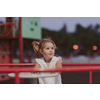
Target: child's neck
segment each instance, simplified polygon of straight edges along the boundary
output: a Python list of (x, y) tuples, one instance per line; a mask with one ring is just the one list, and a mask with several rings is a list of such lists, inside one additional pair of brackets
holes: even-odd
[(48, 59), (44, 58), (44, 59), (46, 63), (50, 63), (50, 62), (52, 58), (50, 59)]

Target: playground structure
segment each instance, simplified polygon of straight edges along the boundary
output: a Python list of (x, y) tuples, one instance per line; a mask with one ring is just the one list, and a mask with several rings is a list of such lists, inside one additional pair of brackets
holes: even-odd
[[(41, 38), (41, 31), (40, 22), (40, 18), (34, 17), (21, 17), (17, 18), (17, 21), (15, 17), (6, 17), (6, 22), (4, 23), (0, 23), (0, 63), (13, 63), (13, 41), (17, 40), (19, 44), (19, 59), (20, 63), (24, 63), (23, 54), (23, 41), (26, 39), (30, 41), (37, 40), (38, 42)], [(6, 73), (0, 73), (0, 81), (8, 80), (10, 79)], [(0, 66), (0, 68), (3, 67), (3, 68), (8, 67), (13, 67), (11, 66)], [(40, 57), (40, 56), (39, 52), (37, 56)], [(24, 66), (19, 66), (22, 67)], [(15, 43), (14, 45), (16, 45)]]

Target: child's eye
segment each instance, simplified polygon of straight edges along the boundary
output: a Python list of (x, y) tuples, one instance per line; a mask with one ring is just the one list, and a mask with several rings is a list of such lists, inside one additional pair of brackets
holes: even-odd
[(55, 48), (50, 48), (53, 49)]
[(49, 49), (48, 47), (47, 50)]

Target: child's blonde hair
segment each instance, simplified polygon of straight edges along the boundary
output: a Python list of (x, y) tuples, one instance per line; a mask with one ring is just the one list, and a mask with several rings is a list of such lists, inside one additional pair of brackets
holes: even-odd
[(36, 41), (33, 41), (32, 43), (33, 49), (36, 53), (41, 49), (42, 51), (45, 45), (45, 43), (48, 43), (49, 42), (53, 44), (56, 50), (56, 45), (53, 40), (52, 40), (49, 38), (45, 38), (41, 40), (40, 43)]

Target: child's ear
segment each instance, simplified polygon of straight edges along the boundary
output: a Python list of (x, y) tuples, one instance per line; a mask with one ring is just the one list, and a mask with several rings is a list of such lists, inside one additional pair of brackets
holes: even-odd
[(42, 50), (40, 48), (39, 52), (42, 54)]

